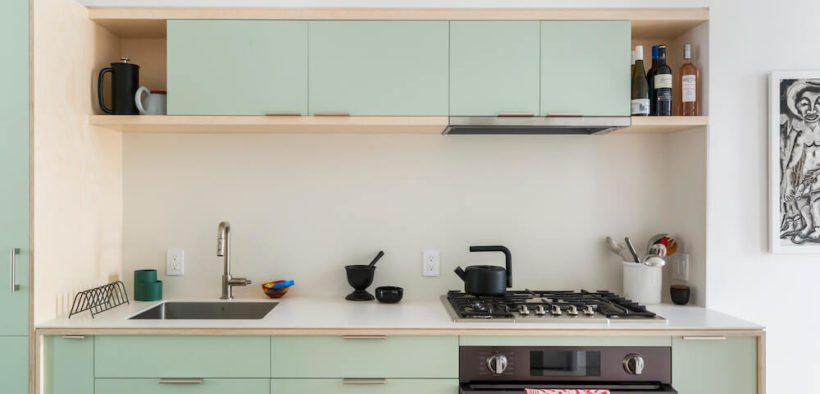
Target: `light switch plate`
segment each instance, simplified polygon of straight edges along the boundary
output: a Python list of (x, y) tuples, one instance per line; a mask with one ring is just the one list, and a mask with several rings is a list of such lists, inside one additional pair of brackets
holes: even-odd
[(184, 275), (184, 249), (180, 248), (167, 248), (166, 263), (166, 274), (169, 276)]
[(435, 277), (440, 276), (440, 252), (437, 250), (425, 250), (423, 253), (423, 276), (431, 277)]

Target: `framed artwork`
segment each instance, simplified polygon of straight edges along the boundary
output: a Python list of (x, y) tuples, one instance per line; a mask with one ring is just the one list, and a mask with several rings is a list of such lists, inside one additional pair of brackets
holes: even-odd
[(770, 245), (773, 253), (820, 253), (820, 71), (773, 72), (770, 77), (769, 184), (769, 206)]

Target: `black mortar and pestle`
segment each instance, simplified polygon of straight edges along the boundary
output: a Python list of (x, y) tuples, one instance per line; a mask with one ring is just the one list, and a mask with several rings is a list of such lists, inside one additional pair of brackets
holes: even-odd
[(374, 277), (375, 265), (384, 255), (384, 251), (379, 251), (375, 258), (367, 265), (349, 265), (345, 266), (346, 274), (348, 283), (354, 288), (354, 291), (345, 297), (346, 300), (353, 301), (368, 301), (373, 300), (376, 298), (365, 290), (372, 284)]

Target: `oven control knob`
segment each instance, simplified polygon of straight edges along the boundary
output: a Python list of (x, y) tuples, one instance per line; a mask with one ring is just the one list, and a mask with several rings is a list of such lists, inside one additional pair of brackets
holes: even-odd
[(487, 359), (487, 366), (490, 371), (494, 374), (500, 375), (505, 371), (508, 365), (508, 361), (507, 357), (501, 354), (495, 354)]
[(630, 353), (624, 358), (623, 363), (623, 367), (626, 372), (631, 375), (641, 375), (643, 372), (645, 366), (644, 359), (640, 354)]

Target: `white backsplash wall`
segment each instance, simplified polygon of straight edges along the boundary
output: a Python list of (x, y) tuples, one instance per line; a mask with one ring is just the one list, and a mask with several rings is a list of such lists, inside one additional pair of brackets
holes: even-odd
[[(469, 245), (502, 244), (512, 249), (515, 288), (583, 289), (620, 289), (621, 271), (619, 260), (605, 249), (602, 237), (632, 235), (641, 250), (651, 234), (671, 229), (668, 204), (674, 189), (665, 186), (671, 137), (662, 135), (558, 136), (316, 135), (180, 135), (126, 134), (124, 138), (124, 277), (130, 289), (134, 269), (157, 268), (164, 283), (164, 297), (218, 297), (223, 264), (216, 254), (217, 224), (223, 219), (232, 223), (232, 274), (253, 279), (253, 286), (234, 289), (237, 297), (263, 297), (259, 284), (275, 279), (295, 279), (291, 294), (342, 297), (351, 290), (345, 279), (344, 264), (367, 264), (380, 248), (387, 253), (377, 266), (374, 285), (397, 285), (405, 288), (405, 298), (431, 298), (462, 285), (453, 272), (454, 266), (475, 263), (503, 264), (502, 254), (468, 253)], [(165, 277), (165, 250), (170, 247), (185, 248), (185, 276)], [(424, 249), (441, 250), (442, 277), (425, 278), (421, 274), (421, 256)], [(702, 203), (688, 207), (694, 217), (705, 215)], [(702, 276), (693, 282), (703, 284)]]

